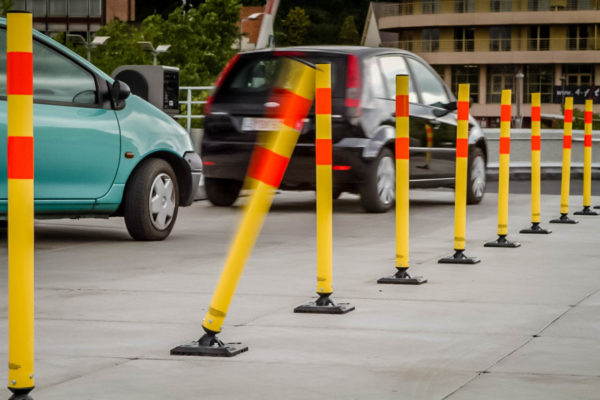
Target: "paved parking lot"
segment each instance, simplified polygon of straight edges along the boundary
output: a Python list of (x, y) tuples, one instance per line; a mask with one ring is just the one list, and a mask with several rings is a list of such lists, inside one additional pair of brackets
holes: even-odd
[[(237, 210), (213, 208), (203, 201), (181, 211), (172, 237), (161, 243), (131, 242), (121, 220), (41, 221), (36, 222), (36, 387), (34, 399), (296, 399), (600, 399), (600, 275), (598, 242), (600, 217), (587, 217), (577, 226), (542, 225), (555, 230), (551, 236), (526, 236), (515, 233), (529, 224), (529, 197), (511, 194), (509, 236), (523, 243), (519, 249), (482, 248), (485, 241), (496, 238), (496, 195), (488, 192), (482, 205), (468, 207), (467, 254), (482, 257), (482, 263), (474, 266), (440, 265), (435, 260), (452, 253), (453, 221), (453, 193), (448, 191), (411, 191), (411, 272), (424, 275), (430, 282), (420, 287), (376, 285), (377, 278), (393, 273), (394, 243), (393, 214), (364, 214), (356, 197), (347, 194), (334, 203), (334, 300), (351, 302), (357, 310), (345, 315), (292, 314), (292, 308), (314, 297), (315, 263), (314, 193), (287, 193), (279, 194), (247, 266), (220, 337), (226, 341), (243, 341), (251, 350), (231, 359), (170, 357), (170, 348), (200, 337), (200, 325), (219, 275), (238, 216)], [(6, 377), (7, 296), (0, 298), (0, 376)], [(543, 221), (558, 216), (559, 196), (543, 196)], [(6, 240), (2, 240), (0, 290), (6, 293)], [(572, 211), (580, 207), (581, 197), (571, 197)]]

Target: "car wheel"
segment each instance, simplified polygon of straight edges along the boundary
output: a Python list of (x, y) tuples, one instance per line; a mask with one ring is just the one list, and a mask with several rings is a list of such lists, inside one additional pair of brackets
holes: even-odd
[(468, 165), (468, 174), (467, 197), (467, 204), (476, 204), (480, 203), (484, 195), (486, 186), (486, 174), (485, 157), (483, 152), (479, 147), (474, 147), (469, 158)]
[(241, 190), (243, 182), (229, 179), (205, 178), (205, 190), (207, 198), (213, 205), (227, 207), (232, 205), (237, 199)]
[(386, 212), (393, 206), (395, 199), (395, 166), (393, 154), (388, 148), (384, 148), (377, 157), (371, 164), (367, 172), (366, 179), (361, 188), (361, 201), (364, 208), (367, 212), (378, 213)]
[(170, 233), (175, 223), (177, 217), (179, 201), (179, 191), (177, 179), (171, 166), (165, 161), (161, 159), (147, 159), (134, 172), (126, 188), (124, 204), (124, 216), (127, 229), (130, 234), (135, 240), (152, 241), (165, 239)]

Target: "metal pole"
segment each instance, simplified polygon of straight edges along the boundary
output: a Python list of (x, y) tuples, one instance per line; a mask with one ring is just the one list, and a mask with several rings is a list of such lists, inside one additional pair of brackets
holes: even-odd
[(192, 109), (192, 89), (188, 87), (187, 92), (187, 129), (188, 133), (191, 133), (191, 129)]

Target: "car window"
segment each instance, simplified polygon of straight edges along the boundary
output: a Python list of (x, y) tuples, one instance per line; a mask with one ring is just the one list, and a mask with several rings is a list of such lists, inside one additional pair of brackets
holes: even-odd
[(368, 86), (371, 90), (374, 97), (383, 99), (387, 98), (387, 94), (381, 71), (378, 64), (376, 60), (372, 60), (372, 61), (368, 63), (368, 80), (369, 78)]
[(448, 95), (442, 83), (434, 73), (422, 63), (412, 58), (408, 58), (408, 62), (412, 71), (419, 91), (420, 91), (423, 104), (428, 105), (439, 105), (449, 103)]
[[(384, 75), (388, 93), (388, 98), (393, 99), (395, 98), (396, 88), (395, 89), (396, 84), (395, 77), (400, 74), (409, 74), (404, 58), (400, 56), (385, 56), (380, 58), (380, 64)], [(414, 89), (413, 81), (412, 77), (409, 81), (409, 102), (414, 103), (418, 102), (416, 93)]]
[[(92, 74), (65, 56), (34, 40), (33, 45), (34, 100), (78, 104), (96, 104), (96, 84)], [(6, 29), (0, 29), (0, 96), (6, 96)]]

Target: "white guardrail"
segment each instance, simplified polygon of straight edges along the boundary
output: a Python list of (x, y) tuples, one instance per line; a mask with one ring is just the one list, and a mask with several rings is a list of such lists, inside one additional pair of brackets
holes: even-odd
[(193, 115), (193, 105), (203, 105), (208, 102), (205, 100), (193, 100), (193, 92), (210, 92), (215, 88), (212, 86), (181, 86), (178, 90), (187, 92), (183, 101), (180, 96), (179, 104), (186, 106), (184, 114), (173, 115), (173, 118), (178, 119), (186, 119), (186, 131), (191, 132), (192, 127), (191, 127), (193, 119), (203, 119), (205, 115), (201, 114)]

